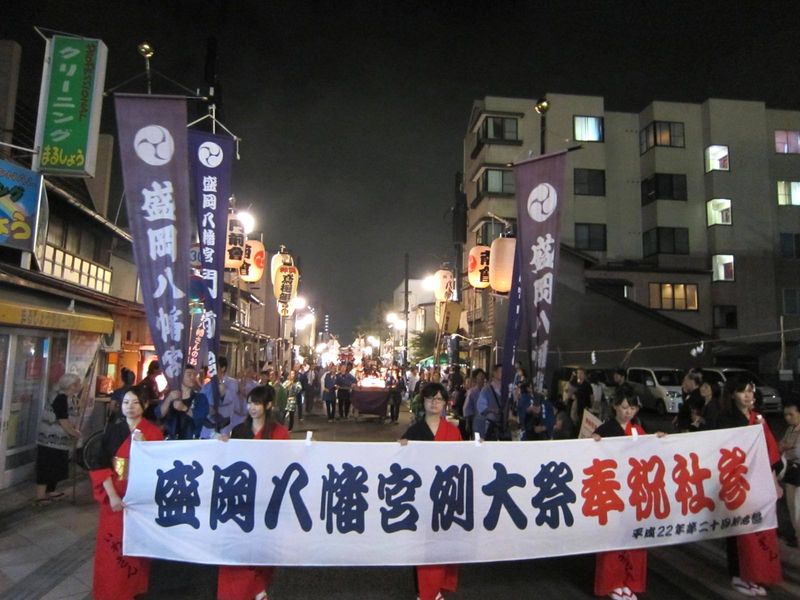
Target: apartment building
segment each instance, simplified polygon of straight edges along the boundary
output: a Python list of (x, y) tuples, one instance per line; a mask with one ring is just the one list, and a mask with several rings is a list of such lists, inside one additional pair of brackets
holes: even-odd
[[(547, 111), (536, 112), (536, 99), (487, 97), (474, 103), (464, 143), (464, 184), (468, 205), (467, 253), (474, 244), (488, 244), (517, 219), (512, 163), (528, 156), (581, 146), (569, 154), (561, 207), (561, 245), (587, 256), (583, 277), (589, 287), (635, 303), (670, 321), (698, 332), (706, 339), (716, 339), (702, 360), (748, 364), (769, 373), (777, 371), (781, 316), (789, 343), (786, 368), (796, 368), (796, 330), (800, 322), (800, 111), (770, 109), (763, 102), (711, 99), (699, 104), (655, 101), (636, 114), (607, 110), (603, 97), (546, 94)], [(472, 335), (498, 338), (502, 298), (485, 291), (466, 290), (465, 298)]]

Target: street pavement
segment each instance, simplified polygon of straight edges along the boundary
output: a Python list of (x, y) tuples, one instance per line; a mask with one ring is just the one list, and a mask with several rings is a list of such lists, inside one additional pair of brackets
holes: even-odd
[[(76, 479), (74, 502), (71, 485), (61, 484), (67, 494), (66, 499), (41, 508), (32, 506), (33, 484), (22, 485), (0, 493), (0, 599), (82, 600), (91, 598), (92, 565), (97, 516), (87, 476), (81, 472)], [(592, 598), (594, 558), (591, 554), (557, 558), (461, 566), (458, 592), (449, 596), (454, 599), (556, 598), (562, 600)], [(278, 568), (270, 594), (271, 600), (291, 600), (325, 598), (347, 600), (412, 600), (415, 596), (411, 567), (337, 568), (296, 568)], [(744, 597), (732, 590), (726, 572), (724, 541), (714, 541), (658, 548), (648, 552), (648, 590), (643, 599), (738, 599)], [(408, 425), (408, 411), (402, 410), (400, 425), (384, 424), (374, 417), (328, 423), (320, 406), (302, 422), (298, 422), (291, 437), (303, 440), (310, 429), (316, 441), (394, 441)], [(148, 599), (214, 599), (216, 587), (215, 567), (154, 560)], [(800, 552), (780, 542), (785, 583), (770, 590), (769, 597), (781, 600), (800, 598)], [(668, 420), (645, 414), (648, 427), (668, 430)], [(779, 504), (780, 533), (789, 531), (784, 504)], [(776, 432), (782, 431), (779, 419), (770, 419)]]

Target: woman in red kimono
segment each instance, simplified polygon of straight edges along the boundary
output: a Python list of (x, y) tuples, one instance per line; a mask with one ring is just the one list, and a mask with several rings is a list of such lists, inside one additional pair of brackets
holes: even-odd
[(139, 389), (133, 388), (123, 396), (121, 409), (124, 419), (107, 427), (102, 445), (101, 467), (90, 472), (94, 490), (94, 497), (101, 504), (94, 563), (93, 595), (96, 600), (127, 600), (146, 592), (148, 587), (150, 560), (146, 558), (123, 556), (122, 551), (124, 496), (127, 488), (131, 440), (163, 440), (163, 436), (158, 427), (143, 419), (144, 408)]
[[(782, 577), (776, 530), (772, 529), (764, 531), (726, 538), (728, 566), (732, 587), (745, 596), (764, 596), (768, 593), (763, 586), (781, 583)], [(755, 387), (751, 382), (728, 380), (725, 385), (719, 419), (719, 428), (726, 428), (762, 424), (767, 446), (768, 456), (778, 497), (782, 497), (782, 489), (778, 483), (776, 474), (782, 466), (778, 445), (762, 415), (753, 410), (755, 399)]]
[[(594, 593), (598, 596), (608, 596), (614, 600), (637, 600), (636, 592), (642, 593), (646, 590), (647, 570), (647, 551), (643, 549), (621, 550), (598, 553), (596, 557)], [(645, 431), (636, 418), (640, 407), (639, 400), (634, 391), (627, 384), (619, 387), (613, 403), (615, 416), (598, 427), (593, 434), (593, 438), (598, 441), (605, 437), (644, 435)], [(664, 436), (663, 432), (657, 432), (658, 437)]]
[[(399, 442), (405, 446), (408, 440), (427, 441), (463, 441), (458, 428), (447, 421), (442, 415), (447, 401), (448, 395), (445, 387), (438, 383), (428, 383), (423, 386), (420, 394), (423, 400), (424, 410), (424, 417), (408, 428)], [(415, 567), (415, 581), (418, 593), (418, 600), (439, 600), (443, 599), (442, 591), (454, 592), (457, 588), (458, 578), (458, 565), (426, 565)]]
[[(278, 440), (289, 440), (288, 429), (275, 421), (272, 410), (275, 394), (274, 388), (268, 385), (254, 387), (247, 396), (248, 416), (245, 421), (233, 429), (230, 437), (235, 439)], [(262, 566), (219, 566), (217, 596), (218, 600), (264, 600), (268, 598), (267, 593), (274, 575), (274, 568)]]

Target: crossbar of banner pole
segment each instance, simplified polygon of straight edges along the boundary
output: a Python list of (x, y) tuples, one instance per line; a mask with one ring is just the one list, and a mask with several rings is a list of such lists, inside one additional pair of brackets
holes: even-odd
[(0, 146), (3, 146), (30, 153), (31, 154), (38, 154), (39, 150), (23, 147), (9, 143), (3, 142), (0, 141)]
[(509, 166), (514, 166), (514, 167), (548, 158), (582, 149), (584, 147), (581, 145), (575, 145), (577, 146), (572, 146), (565, 149), (550, 153), (526, 158), (522, 160), (516, 161), (510, 164)]
[[(208, 100), (208, 98), (204, 96), (190, 96), (178, 94), (179, 95), (167, 94), (158, 94), (136, 93), (129, 93), (121, 92), (123, 93), (114, 92), (114, 97), (142, 97), (158, 99), (174, 99), (178, 98), (198, 100)], [(110, 89), (106, 94), (110, 92)]]

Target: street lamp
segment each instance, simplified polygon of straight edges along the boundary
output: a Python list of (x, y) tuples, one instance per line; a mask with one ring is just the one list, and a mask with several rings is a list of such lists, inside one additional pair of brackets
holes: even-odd
[(395, 324), (398, 320), (398, 315), (394, 312), (390, 312), (386, 314), (386, 322), (391, 325)]
[(254, 231), (255, 227), (255, 218), (248, 210), (243, 210), (238, 212), (236, 216), (242, 224), (246, 235), (248, 235)]

